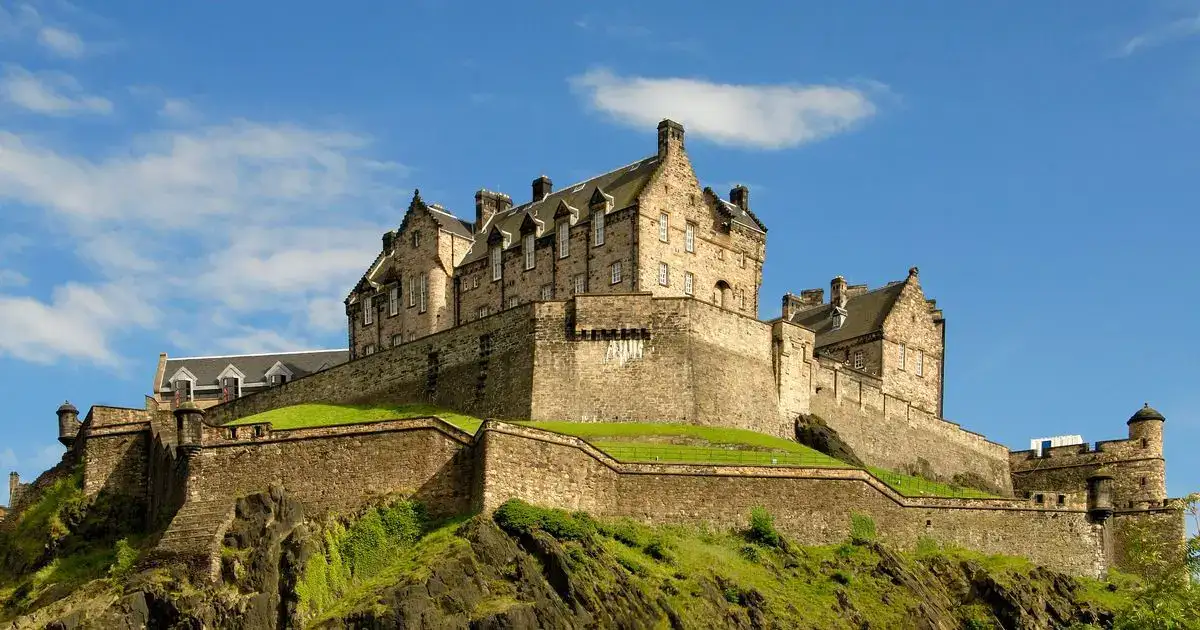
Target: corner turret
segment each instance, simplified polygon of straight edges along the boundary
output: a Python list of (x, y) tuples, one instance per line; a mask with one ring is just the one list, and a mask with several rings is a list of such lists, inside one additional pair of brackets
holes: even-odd
[(78, 418), (78, 409), (67, 400), (57, 410), (59, 433), (59, 441), (68, 448), (71, 448), (78, 434), (80, 426)]
[(204, 412), (192, 401), (186, 401), (173, 411), (176, 419), (177, 435), (177, 443), (179, 452), (182, 457), (188, 457), (201, 449)]
[(1163, 429), (1166, 417), (1146, 403), (1127, 422), (1129, 439), (1140, 443), (1142, 448), (1146, 449), (1158, 457), (1163, 457)]

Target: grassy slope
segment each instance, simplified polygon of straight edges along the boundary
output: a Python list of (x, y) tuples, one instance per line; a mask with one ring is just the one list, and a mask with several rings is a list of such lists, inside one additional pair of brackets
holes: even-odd
[[(794, 441), (743, 429), (660, 423), (586, 423), (555, 421), (530, 421), (517, 424), (583, 438), (619, 461), (743, 465), (766, 465), (849, 468), (847, 464)], [(382, 420), (436, 416), (474, 435), (481, 423), (480, 419), (424, 404), (408, 404), (364, 406), (316, 404), (302, 404), (268, 411), (234, 421), (229, 427), (269, 421), (276, 430), (355, 424)], [(871, 467), (871, 472), (900, 493), (909, 496), (989, 497), (987, 493)]]

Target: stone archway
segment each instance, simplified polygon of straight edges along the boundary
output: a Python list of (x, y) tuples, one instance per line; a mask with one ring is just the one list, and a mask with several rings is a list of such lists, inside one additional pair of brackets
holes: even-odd
[(726, 281), (721, 280), (716, 283), (713, 292), (713, 303), (723, 308), (730, 308), (732, 304), (732, 289)]

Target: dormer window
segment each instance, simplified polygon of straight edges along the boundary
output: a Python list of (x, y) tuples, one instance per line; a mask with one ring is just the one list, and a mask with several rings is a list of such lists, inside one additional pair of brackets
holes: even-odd
[(175, 400), (179, 403), (192, 400), (193, 398), (192, 381), (184, 379), (180, 379), (172, 382), (172, 389), (175, 395)]
[(495, 245), (491, 247), (490, 256), (492, 271), (492, 281), (497, 281), (501, 280), (503, 272), (502, 261), (502, 249), (500, 245)]
[(363, 325), (366, 326), (372, 325), (374, 320), (374, 315), (373, 300), (370, 295), (363, 300)]
[(285, 374), (277, 374), (270, 377), (270, 385), (275, 386), (282, 385), (288, 382), (288, 376)]
[(601, 209), (593, 212), (593, 224), (594, 246), (599, 246), (604, 244), (605, 234), (605, 216), (604, 211)]
[(558, 255), (559, 259), (568, 257), (569, 253), (569, 232), (570, 226), (568, 221), (564, 220), (557, 225), (557, 235)]
[(832, 315), (832, 326), (833, 330), (838, 330), (843, 326), (846, 320), (847, 316), (845, 309), (838, 307), (834, 307)]
[(241, 379), (235, 376), (220, 378), (221, 392), (222, 400), (227, 401), (240, 397), (241, 383)]

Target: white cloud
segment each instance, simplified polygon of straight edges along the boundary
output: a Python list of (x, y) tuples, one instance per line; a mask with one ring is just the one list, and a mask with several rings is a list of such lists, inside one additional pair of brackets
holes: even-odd
[(169, 120), (180, 122), (187, 122), (193, 120), (197, 117), (197, 113), (188, 101), (178, 98), (168, 98), (164, 99), (163, 104), (159, 111), (159, 115)]
[(1192, 37), (1200, 35), (1200, 12), (1194, 15), (1174, 20), (1140, 34), (1129, 39), (1123, 44), (1117, 52), (1117, 57), (1127, 57), (1143, 50), (1172, 43)]
[(83, 359), (99, 364), (114, 366), (119, 363), (117, 354), (112, 349), (109, 338), (111, 334), (133, 326), (144, 327), (154, 323), (158, 315), (157, 309), (143, 300), (136, 288), (114, 284), (92, 286), (70, 283), (55, 289), (51, 301), (43, 302), (31, 297), (0, 295), (0, 353), (34, 363), (51, 364), (64, 357)]
[[(698, 79), (673, 78), (621, 77), (602, 67), (569, 79), (572, 89), (585, 98), (589, 105), (622, 123), (642, 128), (655, 125), (665, 117), (683, 123), (691, 137), (702, 137), (722, 145), (770, 149), (789, 148), (844, 132), (875, 115), (877, 109), (864, 90), (830, 85), (751, 85), (721, 84)], [(877, 84), (873, 89), (887, 89)]]
[(110, 114), (114, 108), (112, 102), (105, 98), (83, 93), (82, 88), (74, 78), (66, 74), (50, 72), (32, 73), (19, 66), (10, 64), (5, 67), (4, 77), (0, 80), (0, 93), (6, 101), (27, 110), (46, 115), (65, 116), (80, 114)]
[(9, 287), (19, 287), (27, 285), (29, 281), (25, 275), (15, 270), (0, 268), (0, 288)]
[(38, 33), (38, 43), (54, 54), (60, 57), (74, 59), (82, 57), (85, 52), (85, 45), (82, 39), (78, 34), (62, 28), (46, 26), (40, 29)]
[(0, 201), (8, 212), (22, 212), (42, 220), (71, 243), (77, 260), (98, 277), (86, 284), (82, 279), (59, 288), (50, 299), (0, 294), (0, 353), (43, 364), (67, 357), (109, 366), (121, 364), (118, 339), (126, 333), (147, 328), (168, 344), (196, 353), (275, 351), (314, 347), (310, 340), (344, 327), (341, 300), (378, 251), (380, 233), (403, 217), (391, 180), (406, 173), (402, 166), (366, 155), (371, 139), (363, 135), (281, 123), (236, 122), (157, 131), (116, 144), (109, 156), (93, 156), (53, 146), (30, 134), (0, 131)]

